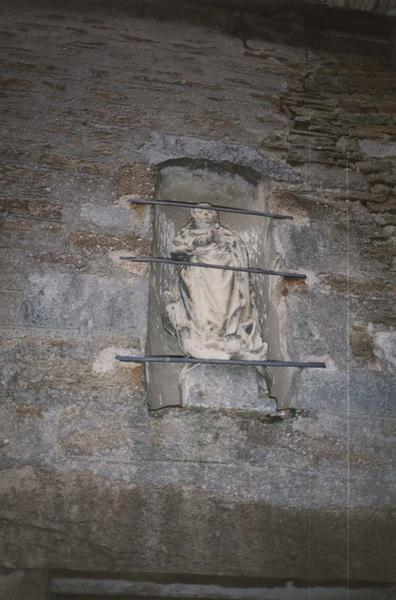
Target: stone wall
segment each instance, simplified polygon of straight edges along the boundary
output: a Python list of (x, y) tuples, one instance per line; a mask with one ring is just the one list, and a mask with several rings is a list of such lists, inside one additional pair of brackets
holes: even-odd
[[(391, 377), (395, 363), (391, 293), (396, 174), (396, 74), (390, 65), (390, 19), (284, 12), (268, 17), (189, 4), (104, 3), (16, 2), (1, 6), (1, 91), (2, 111), (0, 344), (2, 353), (0, 465), (1, 564), (21, 587), (21, 570), (162, 573), (238, 576), (344, 585), (346, 580), (389, 583), (395, 576), (394, 554), (390, 551), (392, 450), (395, 416)], [(145, 343), (149, 270), (119, 261), (123, 253), (148, 254), (151, 246), (150, 209), (131, 208), (124, 196), (152, 194), (157, 170), (170, 161), (219, 160), (230, 168), (259, 170), (269, 187), (265, 206), (294, 215), (295, 224), (271, 232), (275, 260), (309, 275), (306, 284), (275, 282), (273, 292), (284, 312), (286, 354), (297, 359), (326, 359), (328, 370), (297, 373), (289, 405), (303, 411), (298, 418), (273, 423), (253, 416), (174, 409), (148, 413), (142, 367), (116, 363), (115, 354), (141, 352)], [(291, 177), (277, 177), (268, 165), (277, 166)]]

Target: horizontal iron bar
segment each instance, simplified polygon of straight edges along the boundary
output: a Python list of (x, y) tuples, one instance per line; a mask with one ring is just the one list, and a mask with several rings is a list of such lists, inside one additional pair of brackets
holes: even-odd
[(228, 207), (221, 205), (214, 205), (207, 202), (208, 206), (203, 207), (196, 203), (183, 201), (182, 202), (171, 200), (162, 200), (154, 199), (150, 200), (140, 199), (128, 199), (131, 204), (157, 205), (161, 206), (185, 208), (192, 209), (200, 209), (204, 208), (207, 210), (212, 210), (220, 212), (226, 212), (250, 215), (285, 220), (293, 220), (293, 216), (274, 213), (252, 210), (248, 209)]
[(297, 279), (306, 279), (307, 275), (293, 272), (285, 272), (249, 267), (230, 267), (208, 263), (190, 262), (181, 260), (158, 257), (145, 257), (125, 256), (121, 256), (119, 260), (126, 260), (134, 262), (160, 263), (174, 265), (189, 267), (209, 268), (214, 269), (242, 272), (265, 275), (272, 275)]
[(282, 361), (280, 360), (255, 360), (233, 359), (207, 359), (173, 355), (160, 355), (138, 356), (124, 356), (118, 355), (114, 358), (122, 362), (151, 363), (177, 363), (200, 364), (255, 366), (280, 367), (315, 368), (326, 368), (325, 363), (321, 362)]

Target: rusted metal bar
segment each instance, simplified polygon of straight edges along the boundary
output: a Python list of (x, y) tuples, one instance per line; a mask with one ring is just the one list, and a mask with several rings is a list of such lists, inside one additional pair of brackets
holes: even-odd
[(159, 263), (179, 266), (205, 268), (243, 272), (262, 275), (271, 275), (297, 279), (306, 279), (307, 275), (293, 272), (287, 272), (277, 271), (252, 267), (232, 267), (219, 265), (208, 263), (190, 262), (181, 260), (162, 257), (147, 257), (123, 256), (119, 259), (135, 262), (152, 263)]
[(128, 200), (131, 204), (150, 205), (157, 205), (167, 207), (173, 207), (193, 209), (198, 209), (213, 210), (219, 212), (225, 212), (243, 214), (262, 217), (265, 217), (283, 220), (293, 220), (293, 216), (273, 213), (240, 208), (228, 207), (221, 205), (214, 205), (206, 202), (204, 207), (198, 203), (188, 202), (184, 201), (182, 202), (171, 200), (164, 200), (152, 199), (148, 200), (144, 199), (130, 199)]
[(306, 368), (326, 368), (325, 363), (321, 362), (288, 361), (276, 360), (255, 360), (233, 359), (207, 359), (190, 357), (175, 355), (151, 355), (145, 356), (123, 355), (118, 355), (114, 358), (122, 362), (149, 363), (176, 363), (199, 364), (224, 365), (245, 366), (285, 367)]

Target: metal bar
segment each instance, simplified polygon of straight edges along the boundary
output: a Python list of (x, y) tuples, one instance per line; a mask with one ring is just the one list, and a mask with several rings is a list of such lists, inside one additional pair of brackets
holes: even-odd
[(183, 201), (182, 202), (171, 200), (162, 200), (154, 199), (150, 200), (140, 199), (129, 199), (128, 201), (132, 204), (155, 205), (170, 207), (175, 207), (193, 209), (200, 209), (204, 208), (207, 210), (212, 210), (220, 212), (225, 212), (243, 214), (285, 220), (293, 220), (293, 216), (260, 211), (238, 208), (228, 207), (221, 205), (213, 205), (207, 202), (208, 206), (203, 207), (196, 203)]
[(272, 275), (297, 279), (306, 279), (307, 275), (293, 272), (285, 272), (249, 267), (231, 267), (207, 263), (190, 262), (181, 260), (158, 257), (147, 257), (123, 256), (119, 260), (126, 260), (136, 262), (158, 263), (190, 267), (209, 268), (213, 269), (226, 270), (264, 275)]
[(252, 366), (283, 367), (312, 368), (326, 368), (325, 363), (321, 362), (282, 361), (280, 360), (254, 360), (232, 359), (207, 359), (173, 355), (158, 355), (138, 356), (128, 355), (124, 356), (118, 355), (114, 358), (122, 362), (151, 363), (177, 363), (200, 364), (227, 365)]

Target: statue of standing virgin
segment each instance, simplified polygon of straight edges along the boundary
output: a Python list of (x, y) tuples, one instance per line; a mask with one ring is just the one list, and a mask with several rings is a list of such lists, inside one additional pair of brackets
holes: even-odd
[[(166, 310), (172, 333), (176, 335), (181, 349), (186, 356), (201, 358), (211, 358), (228, 359), (233, 358), (266, 360), (268, 353), (268, 344), (263, 340), (252, 286), (248, 272), (183, 266), (179, 270), (177, 288), (169, 292)], [(189, 223), (174, 237), (171, 249), (172, 258), (193, 262), (207, 263), (229, 267), (248, 267), (248, 253), (245, 244), (238, 234), (220, 225), (218, 213), (206, 204), (199, 204), (200, 208), (192, 209)], [(269, 378), (266, 370), (260, 369), (267, 382)]]

